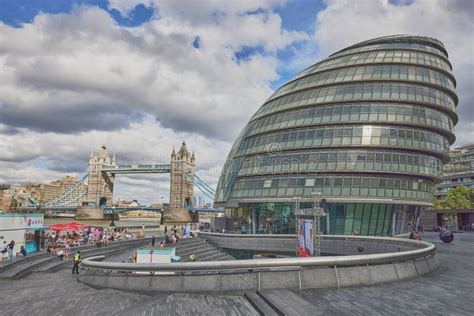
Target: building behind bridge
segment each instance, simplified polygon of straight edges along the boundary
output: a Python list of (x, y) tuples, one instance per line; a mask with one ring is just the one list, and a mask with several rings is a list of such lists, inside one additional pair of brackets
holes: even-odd
[[(59, 198), (62, 194), (69, 193), (71, 198), (74, 202), (71, 206), (80, 206), (85, 199), (84, 197), (75, 196), (82, 190), (87, 190), (87, 184), (81, 183), (77, 177), (71, 176), (67, 176), (49, 183), (17, 185), (5, 185), (0, 188), (0, 210), (7, 210), (13, 207), (23, 207), (36, 204), (45, 205)], [(70, 190), (78, 185), (79, 190), (72, 191)]]

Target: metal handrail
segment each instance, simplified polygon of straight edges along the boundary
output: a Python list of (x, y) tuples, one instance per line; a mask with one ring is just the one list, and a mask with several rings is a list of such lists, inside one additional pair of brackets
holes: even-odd
[[(363, 236), (341, 235), (320, 235), (320, 240), (326, 240), (365, 241), (373, 242), (375, 241), (384, 243), (395, 244), (403, 244), (413, 246), (417, 248), (423, 247), (423, 244), (419, 241), (407, 239), (403, 239), (390, 237)], [(294, 234), (229, 234), (205, 232), (199, 232), (198, 234), (203, 237), (219, 237), (242, 238), (261, 238), (284, 239), (292, 239), (297, 240), (297, 236)], [(432, 244), (428, 243), (424, 243), (427, 244)]]
[[(435, 253), (436, 247), (432, 244), (424, 241), (404, 240), (399, 239), (395, 242), (401, 245), (415, 246), (417, 249), (399, 252), (363, 255), (337, 256), (296, 258), (258, 259), (239, 260), (231, 261), (219, 261), (197, 262), (165, 264), (133, 263), (103, 262), (97, 262), (104, 259), (104, 256), (97, 256), (84, 259), (81, 264), (85, 268), (113, 271), (137, 271), (156, 272), (160, 271), (173, 272), (196, 271), (220, 271), (240, 269), (246, 269), (251, 270), (256, 269), (287, 268), (291, 267), (300, 268), (306, 267), (343, 266), (350, 266), (373, 265), (404, 261), (430, 256)], [(393, 244), (393, 238), (381, 237), (349, 236), (323, 236), (326, 237), (337, 237), (334, 239), (339, 239), (346, 238), (346, 240), (360, 240), (385, 241), (391, 240)]]

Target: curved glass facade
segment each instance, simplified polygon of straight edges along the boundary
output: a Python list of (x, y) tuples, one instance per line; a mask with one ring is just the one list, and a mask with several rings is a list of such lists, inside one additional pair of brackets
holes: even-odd
[(316, 194), (329, 201), (323, 231), (332, 234), (349, 234), (356, 230), (359, 234), (382, 235), (404, 233), (414, 226), (421, 209), (432, 204), (434, 184), (440, 181), (442, 167), (449, 159), (449, 147), (455, 140), (453, 128), (458, 119), (455, 109), (458, 101), (455, 91), (456, 81), (452, 74), (446, 50), (439, 40), (424, 37), (400, 35), (374, 39), (350, 46), (307, 68), (277, 90), (257, 111), (238, 137), (223, 168), (216, 192), (215, 204), (226, 208), (226, 213), (235, 218), (236, 228), (246, 225), (246, 231), (260, 233), (294, 233), (294, 209), (312, 207)]

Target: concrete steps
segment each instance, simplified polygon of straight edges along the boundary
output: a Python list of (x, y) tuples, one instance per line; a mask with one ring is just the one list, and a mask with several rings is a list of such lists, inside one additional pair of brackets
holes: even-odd
[[(71, 264), (71, 259), (63, 261), (56, 256), (52, 257), (47, 252), (25, 257), (23, 260), (19, 260), (5, 266), (0, 273), (0, 280), (10, 280), (21, 279), (35, 271), (42, 272), (53, 272), (63, 268), (70, 264)], [(71, 258), (75, 252), (80, 249), (82, 258), (98, 255), (107, 254), (112, 254), (129, 248), (133, 248), (141, 245), (149, 243), (149, 239), (138, 239), (134, 240), (130, 240), (111, 243), (108, 247), (98, 248), (95, 246), (81, 247), (71, 249)]]
[(187, 249), (184, 251), (177, 251), (177, 255), (181, 257), (190, 256), (188, 255), (194, 254), (197, 256), (212, 250), (217, 250), (217, 249), (211, 246), (206, 245), (202, 245), (194, 248)]
[(218, 257), (223, 254), (222, 252), (216, 249), (213, 250), (208, 252), (202, 255), (198, 258), (200, 262), (201, 261), (212, 261), (212, 258)]
[(190, 262), (189, 256), (193, 254), (196, 255), (196, 261), (226, 260), (234, 260), (234, 258), (224, 253), (219, 249), (200, 238), (194, 238), (190, 239), (183, 239), (176, 244), (169, 245), (176, 248), (176, 255), (181, 257), (181, 262)]
[[(41, 272), (45, 273), (58, 271), (69, 266), (72, 267), (73, 263), (72, 259), (73, 255), (72, 253), (70, 257), (71, 258), (62, 260), (58, 258), (55, 258), (56, 260), (50, 263), (42, 265), (37, 268), (32, 271), (34, 272)], [(89, 257), (101, 255), (107, 256), (116, 254), (119, 251), (125, 251), (129, 249), (133, 249), (137, 247), (137, 245), (132, 245), (127, 247), (115, 247), (111, 248), (107, 247), (101, 248), (97, 248), (101, 250), (99, 250), (84, 254), (81, 254), (82, 259)]]
[(224, 253), (220, 253), (214, 256), (208, 257), (202, 260), (203, 261), (220, 261), (235, 260), (235, 259)]
[(30, 273), (34, 269), (39, 266), (50, 262), (57, 259), (54, 257), (46, 257), (40, 256), (39, 258), (35, 258), (35, 260), (24, 261), (22, 262), (17, 262), (17, 264), (10, 267), (7, 270), (0, 273), (0, 279), (20, 279)]
[(45, 252), (38, 252), (36, 253), (30, 254), (25, 257), (22, 257), (14, 258), (10, 261), (7, 261), (7, 259), (0, 264), (0, 273), (12, 267), (18, 263), (24, 263), (41, 258), (41, 257), (45, 257), (49, 256), (49, 254)]

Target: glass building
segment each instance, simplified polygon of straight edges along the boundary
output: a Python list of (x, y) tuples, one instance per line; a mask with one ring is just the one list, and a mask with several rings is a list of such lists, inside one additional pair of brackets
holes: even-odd
[(441, 201), (445, 200), (447, 192), (451, 189), (461, 185), (465, 187), (473, 189), (474, 187), (474, 144), (459, 147), (451, 151), (450, 155), (451, 157), (451, 162), (443, 166), (443, 173), (442, 182), (436, 185), (436, 191), (435, 196)]
[(234, 229), (257, 233), (295, 233), (294, 208), (311, 208), (316, 198), (325, 198), (328, 203), (322, 229), (325, 234), (350, 234), (354, 231), (362, 235), (390, 235), (408, 232), (415, 224), (422, 209), (432, 205), (434, 186), (441, 179), (443, 164), (449, 162), (449, 147), (454, 141), (453, 127), (458, 119), (455, 110), (458, 100), (455, 91), (456, 81), (452, 74), (447, 52), (442, 43), (432, 38), (404, 35), (397, 35), (373, 39), (347, 47), (302, 71), (280, 88), (260, 107), (240, 134), (230, 152), (220, 178), (216, 192), (215, 205), (225, 208), (227, 215), (235, 218)]

